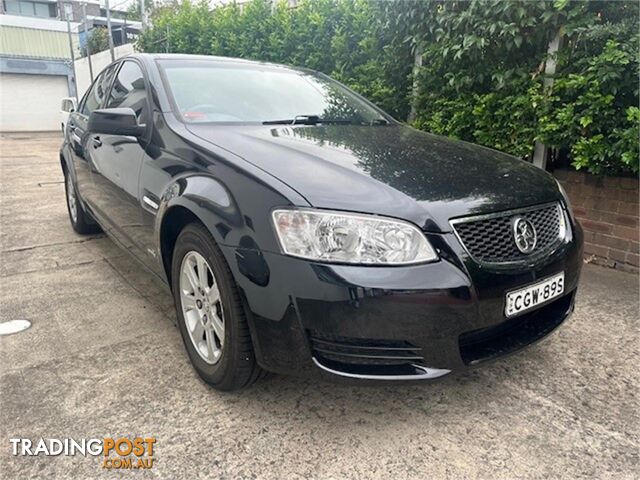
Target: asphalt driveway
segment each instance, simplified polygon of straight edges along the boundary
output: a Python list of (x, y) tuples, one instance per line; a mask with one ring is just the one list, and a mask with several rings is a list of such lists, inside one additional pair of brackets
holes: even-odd
[[(221, 394), (205, 386), (192, 370), (175, 327), (172, 301), (168, 291), (104, 236), (80, 237), (69, 226), (57, 153), (60, 135), (8, 134), (0, 138), (0, 321), (25, 317), (33, 322), (31, 330), (0, 338), (0, 478), (80, 478), (144, 476), (163, 478), (563, 478), (594, 477), (637, 478), (639, 467), (639, 390), (640, 364), (638, 276), (586, 264), (575, 314), (558, 332), (539, 345), (514, 356), (432, 384), (375, 388), (337, 386), (278, 376), (269, 377), (243, 393)], [(138, 435), (156, 437), (156, 465), (146, 472), (107, 472), (94, 457), (12, 457), (9, 438), (85, 438)]]

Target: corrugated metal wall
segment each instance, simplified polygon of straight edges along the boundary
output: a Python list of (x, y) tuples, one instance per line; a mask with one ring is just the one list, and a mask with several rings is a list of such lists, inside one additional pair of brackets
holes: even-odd
[[(29, 29), (4, 25), (0, 27), (0, 55), (9, 56), (17, 56), (31, 58), (70, 59), (68, 34), (64, 32), (35, 29)], [(78, 56), (78, 35), (73, 33), (72, 38), (74, 46), (75, 55)]]

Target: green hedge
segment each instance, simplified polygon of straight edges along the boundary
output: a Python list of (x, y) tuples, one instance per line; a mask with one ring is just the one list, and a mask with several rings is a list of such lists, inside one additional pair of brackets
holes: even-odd
[[(557, 158), (569, 158), (573, 166), (598, 174), (638, 174), (638, 138), (640, 134), (640, 112), (638, 108), (639, 2), (602, 2), (473, 0), (468, 2), (427, 1), (304, 0), (292, 9), (286, 2), (272, 3), (266, 0), (254, 0), (242, 7), (232, 4), (212, 10), (206, 2), (194, 3), (187, 0), (155, 8), (151, 27), (140, 36), (138, 49), (150, 52), (178, 52), (239, 57), (303, 66), (319, 70), (339, 79), (403, 121), (413, 107), (412, 124), (418, 128), (482, 144), (523, 157), (531, 156), (536, 139), (554, 148)], [(546, 87), (544, 68), (549, 43), (559, 31), (563, 40), (551, 89)], [(414, 70), (414, 51), (422, 52), (423, 66)]]

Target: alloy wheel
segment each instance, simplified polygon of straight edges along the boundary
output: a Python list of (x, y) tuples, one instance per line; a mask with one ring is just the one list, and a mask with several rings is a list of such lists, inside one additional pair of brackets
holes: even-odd
[(216, 364), (221, 358), (224, 344), (225, 328), (224, 315), (218, 283), (209, 264), (201, 254), (195, 251), (189, 251), (183, 258), (181, 266), (179, 283), (181, 306), (184, 320), (187, 331), (195, 349), (201, 358), (208, 364)]

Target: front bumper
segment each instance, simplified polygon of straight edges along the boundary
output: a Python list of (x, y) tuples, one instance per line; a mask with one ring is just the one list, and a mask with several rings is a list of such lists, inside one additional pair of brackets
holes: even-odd
[[(536, 264), (493, 268), (478, 265), (469, 258), (453, 234), (432, 234), (428, 238), (440, 253), (440, 260), (436, 263), (404, 267), (381, 267), (324, 265), (278, 254), (223, 246), (223, 251), (246, 300), (249, 323), (257, 359), (262, 367), (273, 372), (335, 378), (382, 380), (419, 380), (435, 378), (520, 349), (546, 336), (565, 320), (572, 312), (582, 264), (582, 230), (574, 224), (572, 237), (546, 258)], [(532, 283), (561, 271), (565, 272), (565, 294), (520, 316), (507, 320), (504, 315), (505, 292)]]

